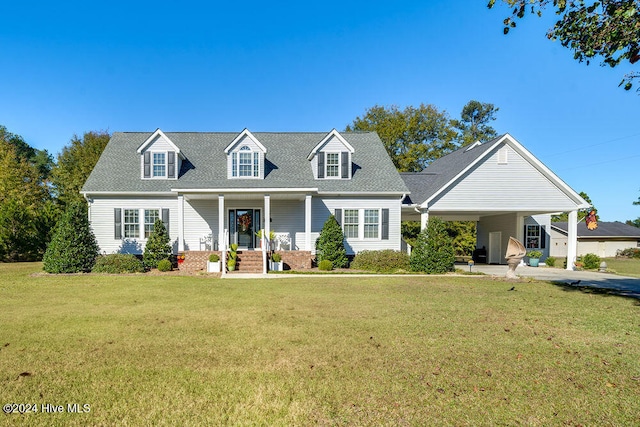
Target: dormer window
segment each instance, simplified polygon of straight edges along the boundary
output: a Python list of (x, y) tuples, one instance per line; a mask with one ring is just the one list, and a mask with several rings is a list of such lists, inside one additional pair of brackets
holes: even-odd
[(242, 146), (238, 152), (232, 152), (232, 177), (259, 177), (259, 166), (260, 156), (258, 152), (254, 152), (247, 146)]
[(153, 153), (153, 177), (162, 177), (162, 178), (166, 177), (166, 157), (165, 153)]
[(311, 163), (312, 170), (316, 179), (351, 179), (352, 175), (352, 155), (355, 153), (353, 147), (334, 129), (319, 142), (313, 149), (307, 158)]
[(144, 179), (177, 179), (181, 165), (181, 161), (184, 157), (177, 146), (159, 129), (158, 129), (139, 147), (137, 151), (141, 158), (141, 177)]
[(325, 176), (329, 178), (332, 177), (340, 177), (340, 153), (326, 153), (326, 172)]
[(266, 149), (251, 132), (245, 129), (226, 147), (225, 152), (227, 155), (228, 178), (259, 179), (264, 178), (264, 165)]

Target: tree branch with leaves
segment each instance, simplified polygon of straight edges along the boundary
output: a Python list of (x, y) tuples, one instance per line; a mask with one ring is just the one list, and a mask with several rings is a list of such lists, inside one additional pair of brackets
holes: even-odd
[[(602, 59), (601, 65), (615, 67), (622, 63), (636, 64), (640, 59), (640, 0), (603, 0), (599, 1), (569, 0), (501, 0), (507, 5), (513, 8), (511, 15), (504, 19), (504, 34), (508, 34), (511, 29), (516, 27), (516, 21), (525, 17), (528, 13), (541, 16), (545, 9), (554, 10), (559, 19), (547, 33), (547, 38), (560, 41), (561, 45), (574, 51), (574, 59), (589, 64), (592, 58), (598, 57)], [(632, 88), (634, 81), (640, 77), (640, 72), (632, 71), (624, 76), (619, 85), (628, 90)], [(497, 0), (489, 0), (488, 7), (493, 8)]]

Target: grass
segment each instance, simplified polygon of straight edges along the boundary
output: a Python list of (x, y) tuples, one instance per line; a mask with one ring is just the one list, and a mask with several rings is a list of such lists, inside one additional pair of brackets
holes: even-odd
[(640, 277), (640, 259), (626, 258), (605, 258), (603, 259), (607, 264), (607, 269), (613, 271), (618, 274), (633, 277)]
[(620, 297), (569, 292), (546, 282), (529, 282), (510, 283), (488, 277), (354, 277), (330, 275), (257, 280), (228, 280), (183, 276), (30, 275), (40, 267), (36, 264), (0, 264), (0, 403), (90, 404), (89, 414), (58, 413), (0, 414), (0, 422), (28, 425), (528, 425), (639, 425), (637, 398), (640, 392), (640, 308), (637, 301)]

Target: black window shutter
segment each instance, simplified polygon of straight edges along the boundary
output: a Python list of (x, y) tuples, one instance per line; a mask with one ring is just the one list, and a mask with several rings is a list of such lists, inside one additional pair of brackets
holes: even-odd
[(546, 247), (546, 239), (547, 235), (546, 233), (545, 226), (541, 226), (540, 229), (540, 248), (543, 249)]
[(349, 153), (347, 152), (343, 152), (341, 153), (342, 173), (342, 178), (345, 179), (349, 178), (349, 170), (348, 166), (349, 160)]
[(382, 209), (382, 234), (381, 239), (384, 240), (389, 240), (389, 209)]
[(169, 220), (169, 209), (167, 208), (163, 208), (162, 211), (162, 221), (167, 231), (167, 234), (170, 235)]
[(175, 178), (176, 174), (175, 152), (169, 150), (168, 155), (168, 178)]
[(147, 150), (144, 154), (144, 177), (146, 178), (150, 178), (151, 176), (151, 153)]
[(319, 152), (317, 153), (318, 161), (318, 178), (324, 178), (325, 160), (325, 156), (324, 152)]
[(115, 208), (114, 211), (114, 239), (118, 240), (122, 238), (122, 234), (121, 215), (121, 209), (119, 208)]
[(342, 226), (342, 209), (335, 209), (335, 215), (334, 215), (339, 225)]

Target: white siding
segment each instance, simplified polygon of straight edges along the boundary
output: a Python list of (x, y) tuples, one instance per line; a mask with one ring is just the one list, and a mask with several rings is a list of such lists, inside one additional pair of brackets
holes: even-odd
[(305, 237), (305, 204), (304, 200), (275, 200), (271, 199), (271, 221), (270, 228), (277, 233), (289, 233), (291, 240), (291, 249), (300, 249), (304, 248), (306, 242)]
[[(312, 232), (320, 232), (329, 215), (334, 214), (335, 209), (389, 209), (389, 240), (373, 239), (361, 239), (351, 238), (345, 240), (345, 246), (348, 254), (354, 254), (363, 250), (376, 250), (387, 249), (400, 250), (401, 246), (401, 234), (400, 217), (401, 205), (399, 197), (391, 198), (326, 198), (314, 197), (312, 205)], [(315, 245), (315, 239), (312, 239), (312, 245)], [(359, 223), (361, 228), (363, 223)]]
[(146, 146), (144, 151), (174, 151), (174, 149), (164, 137), (160, 136), (158, 136), (155, 140), (148, 145)]
[[(129, 209), (161, 209), (166, 208), (170, 209), (169, 227), (170, 237), (175, 250), (177, 250), (178, 227), (177, 206), (177, 201), (176, 197), (166, 198), (139, 198), (94, 197), (93, 202), (90, 206), (89, 219), (101, 251), (108, 254), (120, 252), (133, 253), (142, 253), (147, 240), (143, 237), (135, 239), (115, 239), (114, 226), (114, 208)], [(144, 217), (141, 212), (140, 219), (140, 234), (144, 236)], [(124, 220), (124, 211), (122, 218)]]
[(213, 240), (217, 240), (218, 232), (218, 203), (217, 198), (215, 200), (211, 199), (200, 199), (185, 201), (184, 206), (184, 228), (185, 250), (204, 250), (203, 245), (202, 247), (200, 241), (206, 234), (213, 234)]
[(478, 210), (494, 210), (499, 205), (500, 210), (541, 211), (567, 211), (575, 208), (575, 204), (537, 169), (509, 146), (506, 146), (507, 152), (507, 164), (499, 164), (498, 149), (494, 149), (494, 153), (456, 182), (452, 188), (431, 202), (429, 207), (431, 211), (456, 210), (467, 210), (471, 208)]
[(320, 149), (319, 151), (327, 151), (331, 152), (342, 151), (348, 151), (348, 149), (336, 136), (332, 136)]

